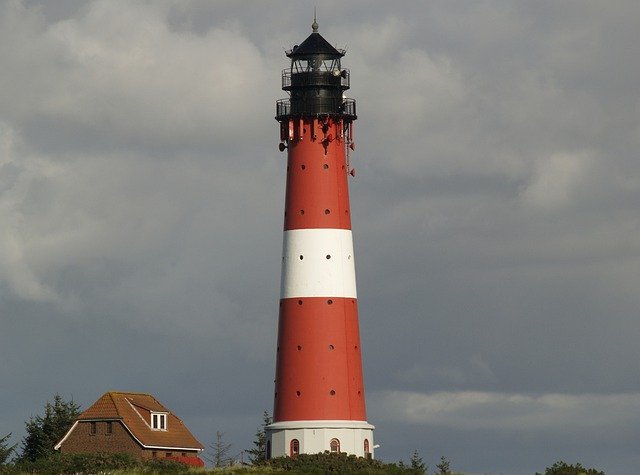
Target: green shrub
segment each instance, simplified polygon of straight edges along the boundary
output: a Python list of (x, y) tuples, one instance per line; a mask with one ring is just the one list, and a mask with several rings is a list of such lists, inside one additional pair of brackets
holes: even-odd
[(269, 460), (268, 465), (273, 468), (295, 473), (306, 474), (329, 474), (334, 473), (347, 474), (380, 475), (411, 474), (415, 472), (412, 469), (402, 468), (393, 463), (387, 464), (379, 460), (375, 460), (358, 457), (354, 455), (348, 455), (344, 453), (336, 454), (326, 452), (315, 454), (301, 454), (294, 457), (281, 457)]
[(605, 475), (604, 472), (594, 468), (589, 468), (583, 467), (580, 463), (572, 464), (570, 465), (563, 461), (558, 461), (551, 466), (546, 468), (545, 475)]
[(56, 453), (47, 457), (40, 458), (34, 461), (23, 460), (10, 467), (4, 467), (4, 473), (36, 473), (59, 474), (94, 473), (117, 471), (124, 472), (132, 472), (152, 474), (171, 473), (188, 473), (191, 469), (180, 462), (163, 459), (157, 459), (141, 460), (127, 453), (68, 454)]
[(140, 462), (131, 455), (122, 453), (110, 454), (106, 453), (92, 454), (67, 454), (55, 453), (49, 456), (37, 459), (33, 461), (23, 460), (16, 464), (15, 469), (19, 471), (37, 473), (95, 473), (111, 469), (134, 469), (140, 467)]
[(142, 463), (143, 473), (171, 473), (175, 474), (182, 473), (188, 473), (194, 470), (182, 463), (173, 460), (161, 459), (150, 459)]

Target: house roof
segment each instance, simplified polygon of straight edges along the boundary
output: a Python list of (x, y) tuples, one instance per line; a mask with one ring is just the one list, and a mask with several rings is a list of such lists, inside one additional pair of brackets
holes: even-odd
[[(205, 447), (194, 437), (179, 418), (163, 405), (152, 395), (143, 393), (113, 392), (106, 393), (78, 417), (78, 421), (95, 420), (120, 420), (134, 437), (145, 447), (154, 448), (177, 448), (201, 450)], [(166, 430), (155, 430), (151, 428), (151, 412), (163, 413), (167, 414)]]

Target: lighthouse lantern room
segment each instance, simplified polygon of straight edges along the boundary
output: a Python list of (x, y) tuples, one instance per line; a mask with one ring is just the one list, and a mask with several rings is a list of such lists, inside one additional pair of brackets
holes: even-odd
[(290, 97), (276, 102), (276, 119), (280, 124), (280, 151), (287, 151), (287, 169), (280, 301), (273, 423), (267, 427), (267, 457), (294, 456), (300, 453), (340, 452), (373, 458), (373, 426), (367, 422), (359, 329), (354, 257), (347, 176), (354, 174), (349, 162), (349, 152), (354, 149), (353, 123), (356, 118), (356, 102), (343, 96), (350, 85), (350, 73), (340, 65), (345, 51), (336, 49), (318, 33), (318, 25), (314, 19), (311, 36), (287, 53), (292, 65), (282, 72), (282, 89), (288, 92)]

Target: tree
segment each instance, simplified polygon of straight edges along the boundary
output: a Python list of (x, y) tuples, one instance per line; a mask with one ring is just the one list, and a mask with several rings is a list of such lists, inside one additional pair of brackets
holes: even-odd
[(17, 444), (10, 446), (9, 447), (8, 442), (11, 436), (11, 432), (3, 437), (0, 437), (0, 466), (1, 466), (8, 462), (10, 457), (15, 451)]
[(443, 475), (447, 475), (451, 473), (450, 470), (450, 462), (446, 457), (442, 456), (441, 457), (440, 462), (435, 467), (439, 470), (438, 474)]
[(209, 455), (204, 457), (215, 466), (213, 467), (224, 467), (230, 465), (234, 459), (228, 455), (232, 445), (232, 444), (225, 442), (223, 438), (225, 433), (218, 431), (216, 433), (216, 439), (214, 443), (209, 446), (210, 450)]
[(254, 448), (246, 450), (248, 451), (250, 464), (259, 465), (265, 464), (267, 460), (266, 456), (267, 442), (266, 427), (272, 423), (272, 417), (269, 412), (265, 410), (263, 414), (263, 421), (260, 427), (257, 428), (254, 442), (253, 440)]
[(604, 472), (593, 468), (587, 468), (583, 467), (580, 463), (570, 465), (562, 461), (558, 461), (551, 466), (546, 468), (545, 475), (605, 475)]
[(419, 454), (418, 450), (415, 450), (410, 460), (410, 466), (412, 471), (416, 474), (422, 475), (427, 473), (427, 468), (422, 458)]
[(59, 394), (55, 394), (53, 404), (47, 401), (45, 407), (44, 415), (33, 416), (25, 423), (27, 435), (22, 439), (22, 453), (20, 459), (25, 460), (34, 461), (40, 458), (46, 457), (54, 453), (54, 445), (59, 442), (80, 414), (80, 406), (73, 401), (65, 401)]

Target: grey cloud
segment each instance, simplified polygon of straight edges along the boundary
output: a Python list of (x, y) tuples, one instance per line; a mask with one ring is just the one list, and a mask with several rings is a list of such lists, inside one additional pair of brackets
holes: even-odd
[(603, 395), (595, 394), (568, 395), (564, 394), (547, 394), (535, 395), (465, 391), (459, 392), (444, 392), (427, 394), (395, 392), (391, 391), (373, 395), (372, 403), (387, 420), (399, 420), (411, 424), (424, 424), (437, 427), (446, 427), (464, 430), (499, 429), (510, 431), (521, 431), (524, 427), (529, 431), (543, 431), (559, 436), (563, 431), (586, 430), (598, 430), (604, 433), (613, 433), (621, 426), (631, 426), (635, 423), (629, 419), (629, 415), (637, 413), (637, 407), (640, 403), (640, 395), (636, 393)]

